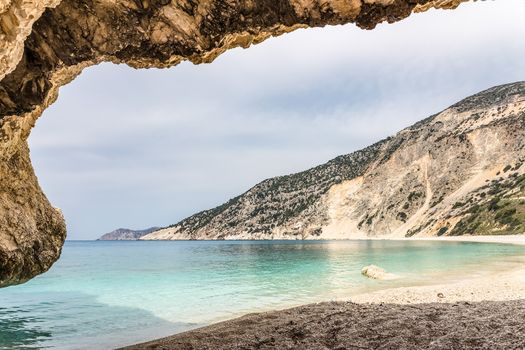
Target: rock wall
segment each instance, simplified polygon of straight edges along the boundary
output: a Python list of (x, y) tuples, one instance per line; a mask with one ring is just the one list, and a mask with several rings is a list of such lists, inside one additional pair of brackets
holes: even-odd
[(175, 0), (40, 0), (0, 0), (0, 206), (0, 287), (19, 283), (47, 270), (58, 257), (65, 237), (65, 224), (60, 211), (52, 207), (41, 190), (30, 163), (27, 139), (31, 128), (44, 109), (57, 98), (58, 88), (73, 79), (83, 68), (104, 61), (127, 64), (136, 68), (173, 66), (186, 59), (194, 63), (207, 63), (229, 48), (248, 47), (269, 37), (283, 34), (300, 28), (353, 23), (364, 29), (371, 29), (381, 22), (395, 22), (408, 16), (413, 12), (424, 11), (430, 8), (454, 8), (465, 0)]

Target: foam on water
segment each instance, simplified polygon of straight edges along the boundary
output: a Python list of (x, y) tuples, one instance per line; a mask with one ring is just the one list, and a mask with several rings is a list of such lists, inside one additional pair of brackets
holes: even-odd
[[(444, 282), (510, 267), (521, 262), (525, 249), (514, 245), (423, 241), (261, 241), (119, 242), (98, 241), (94, 242), (66, 242), (61, 259), (49, 272), (25, 284), (0, 290), (0, 349), (27, 349), (42, 348), (77, 349), (110, 348), (153, 339), (250, 312), (281, 308), (318, 301), (348, 298), (353, 294), (393, 287)], [(403, 277), (392, 281), (378, 281), (365, 278), (360, 274), (362, 266), (374, 264)]]

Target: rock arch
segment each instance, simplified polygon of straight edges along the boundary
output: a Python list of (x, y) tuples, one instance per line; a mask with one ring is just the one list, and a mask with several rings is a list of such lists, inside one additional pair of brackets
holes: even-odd
[(124, 63), (137, 68), (173, 66), (186, 59), (196, 64), (208, 63), (228, 49), (240, 46), (246, 48), (263, 40), (301, 28), (353, 23), (364, 29), (373, 29), (378, 23), (399, 21), (413, 13), (435, 8), (454, 8), (466, 0), (117, 0), (0, 0), (0, 287), (24, 282), (48, 269), (58, 259), (66, 234), (65, 222), (59, 209), (53, 208), (40, 188), (30, 161), (27, 140), (31, 129), (43, 110), (57, 98), (59, 87), (74, 79), (85, 67), (105, 61)]

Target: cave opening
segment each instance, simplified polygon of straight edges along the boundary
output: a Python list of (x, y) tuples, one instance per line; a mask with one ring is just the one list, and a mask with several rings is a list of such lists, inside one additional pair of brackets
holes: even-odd
[[(484, 6), (467, 5), (450, 14), (446, 12), (423, 13), (392, 25), (381, 25), (373, 31), (363, 31), (352, 25), (302, 30), (269, 40), (248, 50), (236, 49), (226, 52), (209, 65), (193, 65), (187, 62), (169, 69), (135, 70), (124, 65), (102, 64), (87, 69), (71, 83), (61, 88), (60, 97), (39, 119), (30, 139), (33, 164), (50, 201), (63, 210), (69, 226), (69, 239), (93, 239), (118, 227), (140, 228), (170, 225), (198, 211), (216, 206), (243, 192), (264, 179), (305, 170), (378, 141), (476, 91), (513, 80), (515, 71), (523, 70), (522, 49), (513, 39), (501, 40), (503, 33), (516, 29), (519, 23), (493, 17), (489, 27), (486, 23), (495, 11), (506, 12), (505, 6), (492, 4)], [(462, 26), (467, 20), (472, 24), (466, 29)], [(494, 64), (507, 68), (492, 70)], [(449, 61), (452, 50), (457, 58)], [(497, 52), (486, 47), (500, 47)]]
[[(315, 114), (315, 124), (298, 123), (306, 130), (314, 129), (314, 136), (293, 129), (289, 134), (309, 139), (307, 146), (323, 145), (312, 149), (311, 154), (321, 151), (330, 156), (350, 151), (348, 145), (336, 137), (327, 138), (329, 147), (315, 133), (324, 127), (330, 130), (329, 119), (343, 119), (349, 109), (355, 114), (351, 125), (330, 129), (343, 135), (368, 134), (371, 124), (379, 125), (378, 137), (397, 131), (393, 122), (411, 122), (442, 108), (452, 101), (492, 85), (515, 81), (521, 66), (514, 58), (521, 55), (519, 41), (502, 33), (522, 33), (519, 12), (511, 9), (521, 2), (465, 4), (451, 14), (436, 14), (433, 8), (455, 9), (463, 0), (400, 2), (371, 1), (331, 2), (327, 4), (291, 2), (286, 7), (274, 2), (259, 1), (254, 4), (218, 2), (187, 6), (163, 1), (146, 7), (130, 2), (63, 2), (49, 1), (31, 9), (32, 3), (11, 3), (3, 9), (2, 30), (8, 34), (2, 44), (3, 51), (0, 57), (3, 77), (0, 93), (2, 143), (0, 148), (4, 211), (0, 217), (0, 264), (5, 270), (0, 285), (21, 283), (48, 269), (59, 256), (67, 232), (62, 212), (55, 209), (42, 191), (30, 161), (27, 140), (34, 122), (48, 106), (47, 115), (62, 102), (53, 105), (60, 86), (66, 85), (86, 68), (107, 61), (125, 63), (136, 68), (173, 66), (187, 59), (196, 64), (209, 63), (228, 50), (238, 47), (246, 48), (269, 38), (296, 31), (300, 28), (353, 23), (363, 29), (376, 29), (372, 33), (384, 33), (384, 40), (377, 42), (369, 37), (361, 40), (350, 36), (316, 42), (309, 39), (303, 44), (311, 50), (302, 56), (285, 53), (298, 47), (284, 45), (271, 61), (259, 62), (258, 73), (286, 62), (285, 56), (294, 59), (288, 70), (274, 71), (284, 82), (276, 79), (270, 89), (278, 96), (272, 101), (259, 98), (260, 105), (280, 107), (289, 120), (304, 114), (296, 113), (297, 103), (305, 109), (315, 101), (337, 96), (348, 100), (331, 104), (326, 112)], [(323, 55), (334, 59), (339, 65), (331, 70), (324, 65), (309, 67), (304, 63), (317, 61)], [(41, 183), (50, 189), (49, 198), (59, 198), (42, 167), (37, 165)], [(423, 24), (441, 28), (433, 32), (410, 28), (410, 24), (427, 19)], [(313, 158), (305, 156), (309, 162), (292, 157), (298, 168), (310, 166)], [(335, 48), (345, 48), (356, 56), (350, 57), (324, 45), (331, 42)], [(306, 68), (297, 79), (286, 74), (302, 68)], [(285, 84), (296, 80), (304, 84), (294, 89)], [(388, 123), (370, 116), (391, 116)], [(390, 104), (386, 103), (377, 108), (378, 102), (390, 97)], [(394, 36), (399, 29), (404, 40), (396, 40)], [(424, 74), (433, 72), (434, 80), (430, 82)], [(52, 148), (63, 135), (47, 144)], [(285, 167), (277, 171), (295, 171), (296, 168)], [(58, 156), (41, 162), (50, 165)], [(465, 27), (461, 22), (467, 20), (475, 25)], [(114, 23), (120, 24), (118, 32), (111, 29)], [(325, 27), (322, 31), (336, 30), (341, 27)], [(492, 43), (498, 50), (487, 49), (487, 43)], [(369, 72), (375, 73), (377, 79), (369, 79)], [(121, 26), (123, 18), (132, 26)], [(374, 111), (358, 107), (360, 102)], [(402, 24), (387, 25), (383, 22), (393, 23), (403, 20)], [(467, 56), (462, 56), (468, 46), (471, 50)], [(478, 11), (476, 16), (468, 15), (468, 11)], [(334, 84), (327, 84), (330, 73)], [(283, 96), (294, 103), (283, 103)], [(322, 87), (317, 93), (311, 85)], [(454, 73), (455, 84), (448, 81)], [(38, 144), (38, 137), (32, 137), (33, 143)], [(406, 19), (413, 11), (419, 14)], [(118, 93), (117, 88), (105, 95)], [(276, 155), (285, 154), (282, 147)], [(43, 117), (37, 124), (47, 123)], [(278, 91), (278, 84), (287, 89)], [(240, 63), (233, 71), (244, 67)], [(275, 142), (270, 136), (267, 144)], [(425, 17), (429, 12), (436, 16)]]

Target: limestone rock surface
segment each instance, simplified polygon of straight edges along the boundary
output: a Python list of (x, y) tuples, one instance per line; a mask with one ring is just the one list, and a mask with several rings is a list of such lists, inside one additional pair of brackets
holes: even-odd
[(384, 269), (379, 267), (375, 265), (369, 265), (362, 268), (361, 273), (362, 275), (367, 277), (369, 278), (381, 280), (390, 280), (399, 278), (400, 277), (396, 275), (391, 273), (386, 272)]

